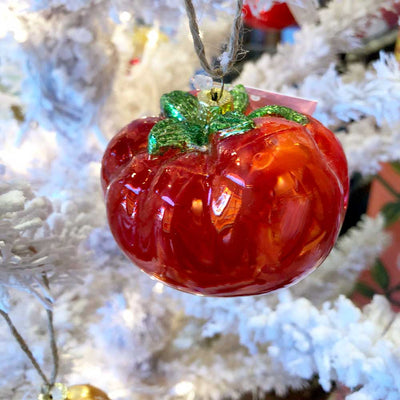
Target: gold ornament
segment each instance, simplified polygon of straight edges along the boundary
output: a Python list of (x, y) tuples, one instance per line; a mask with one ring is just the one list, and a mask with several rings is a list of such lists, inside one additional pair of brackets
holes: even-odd
[(142, 57), (146, 47), (148, 46), (153, 47), (157, 44), (169, 42), (169, 37), (162, 32), (156, 27), (142, 26), (138, 26), (134, 28), (133, 37), (134, 53), (136, 57)]
[(50, 389), (47, 385), (43, 387), (42, 392), (38, 397), (38, 400), (110, 400), (107, 394), (101, 390), (89, 384), (73, 385), (68, 387), (61, 383), (55, 383)]
[(228, 111), (232, 111), (234, 107), (233, 104), (233, 98), (229, 91), (218, 88), (211, 88), (211, 90), (200, 91), (197, 96), (200, 102), (212, 107), (220, 107), (222, 114), (224, 114)]
[(400, 28), (398, 31), (397, 39), (396, 41), (394, 53), (396, 58), (399, 63), (400, 61)]
[(82, 385), (73, 385), (68, 388), (68, 395), (67, 400), (110, 400), (106, 393), (99, 389), (89, 384), (84, 384)]

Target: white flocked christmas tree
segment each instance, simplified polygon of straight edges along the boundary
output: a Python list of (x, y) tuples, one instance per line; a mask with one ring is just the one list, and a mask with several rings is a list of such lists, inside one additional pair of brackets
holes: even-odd
[[(348, 298), (360, 272), (372, 265), (391, 239), (384, 231), (384, 219), (365, 216), (342, 237), (320, 268), (295, 286), (268, 295), (232, 298), (205, 298), (178, 292), (152, 279), (133, 267), (117, 246), (108, 228), (99, 177), (102, 153), (108, 140), (127, 122), (145, 115), (158, 115), (160, 95), (174, 89), (189, 90), (191, 80), (200, 69), (188, 28), (183, 1), (153, 0), (1, 0), (0, 11), (0, 309), (17, 327), (45, 372), (53, 369), (45, 311), (52, 308), (60, 361), (58, 381), (71, 385), (89, 383), (106, 391), (111, 399), (208, 399), (237, 398), (248, 392), (261, 396), (270, 391), (282, 396), (291, 390), (302, 390), (316, 380), (326, 393), (341, 385), (349, 388), (348, 400), (398, 400), (400, 396), (400, 319), (383, 296), (375, 296), (370, 304), (361, 309)], [(400, 66), (393, 54), (382, 52), (377, 60), (367, 65), (356, 62), (342, 74), (337, 71), (341, 55), (360, 48), (369, 26), (381, 18), (381, 8), (392, 9), (395, 0), (332, 0), (323, 8), (316, 1), (291, 0), (286, 3), (303, 8), (301, 25), (292, 44), (279, 45), (275, 54), (265, 54), (255, 61), (246, 63), (235, 83), (317, 100), (315, 117), (337, 133), (345, 151), (351, 174), (357, 172), (367, 179), (379, 172), (381, 162), (400, 160)], [(43, 382), (9, 331), (5, 319), (0, 318), (0, 399), (36, 399)], [(229, 34), (236, 1), (197, 0), (195, 4), (208, 53), (218, 55)], [(251, 1), (254, 12), (268, 9), (273, 1)], [(145, 25), (145, 34), (136, 33)], [(49, 289), (42, 279), (49, 279)]]

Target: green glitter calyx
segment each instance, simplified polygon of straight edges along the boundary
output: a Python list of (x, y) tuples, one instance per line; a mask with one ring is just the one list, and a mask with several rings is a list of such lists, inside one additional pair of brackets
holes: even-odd
[(308, 122), (308, 118), (304, 115), (290, 108), (284, 106), (274, 105), (268, 105), (257, 109), (249, 114), (248, 117), (253, 118), (263, 117), (268, 116), (279, 116), (291, 121), (296, 122), (302, 125), (306, 125)]
[(244, 115), (249, 103), (247, 91), (243, 85), (237, 85), (228, 92), (232, 98), (232, 103), (226, 112), (226, 106), (217, 106), (212, 102), (208, 104), (199, 101), (197, 97), (187, 92), (177, 90), (163, 95), (160, 100), (161, 113), (165, 118), (156, 123), (151, 130), (148, 139), (148, 152), (152, 155), (160, 154), (164, 150), (172, 147), (184, 150), (201, 148), (209, 143), (209, 135), (217, 133), (223, 138), (247, 132), (255, 127), (254, 118), (269, 116), (278, 116), (303, 125), (308, 124), (308, 118), (304, 115), (284, 106), (270, 105), (259, 108), (248, 115)]

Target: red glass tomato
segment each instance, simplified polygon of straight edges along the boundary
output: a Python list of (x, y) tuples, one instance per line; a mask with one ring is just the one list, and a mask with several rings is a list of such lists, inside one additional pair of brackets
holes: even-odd
[(296, 26), (297, 24), (295, 19), (289, 8), (286, 3), (274, 3), (270, 9), (266, 11), (261, 11), (258, 15), (254, 15), (251, 11), (250, 7), (246, 4), (244, 5), (243, 10), (244, 22), (249, 26), (253, 28), (264, 30), (270, 29), (281, 30), (289, 26)]
[(222, 296), (254, 295), (271, 291), (292, 284), (316, 268), (326, 257), (332, 248), (339, 232), (347, 205), (348, 191), (347, 165), (342, 148), (333, 133), (310, 116), (306, 126), (275, 116), (255, 118), (255, 128), (244, 133), (224, 138), (219, 132), (213, 134), (206, 149), (183, 151), (172, 148), (159, 155), (149, 155), (147, 149), (148, 136), (151, 129), (161, 118), (155, 117), (135, 120), (120, 131), (109, 143), (102, 161), (102, 183), (106, 201), (109, 224), (116, 241), (128, 257), (146, 273), (177, 289), (201, 295)]

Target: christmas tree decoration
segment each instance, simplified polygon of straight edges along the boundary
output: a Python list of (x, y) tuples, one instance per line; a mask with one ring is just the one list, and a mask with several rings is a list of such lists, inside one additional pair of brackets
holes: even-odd
[[(190, 234), (209, 214), (209, 226), (222, 234), (232, 228), (223, 225), (252, 195), (254, 199), (276, 181), (276, 195), (285, 201), (286, 179), (284, 168), (292, 169), (302, 152), (315, 154), (305, 146), (289, 145), (291, 128), (302, 133), (296, 143), (313, 143), (318, 150), (323, 145), (302, 135), (319, 120), (342, 144), (354, 183), (368, 183), (378, 172), (398, 193), (398, 178), (388, 179), (381, 164), (400, 160), (400, 66), (393, 53), (379, 38), (370, 42), (372, 18), (388, 29), (381, 10), (397, 8), (398, 0), (284, 0), (298, 23), (292, 44), (280, 43), (273, 54), (266, 51), (257, 59), (242, 58), (236, 29), (227, 41), (235, 1), (192, 0), (204, 46), (197, 39), (194, 51), (182, 2), (125, 0), (4, 0), (0, 5), (0, 92), (0, 400), (37, 400), (42, 383), (64, 382), (67, 392), (75, 382), (90, 396), (96, 395), (114, 400), (238, 399), (307, 398), (305, 388), (320, 386), (329, 398), (381, 400), (399, 399), (400, 343), (400, 317), (392, 307), (399, 299), (397, 196), (374, 196), (372, 183), (368, 210), (374, 199), (387, 202), (382, 213), (365, 215), (340, 237), (326, 259), (312, 274), (295, 285), (265, 295), (226, 297), (194, 296), (150, 279), (123, 254), (110, 232), (100, 184), (101, 161), (106, 144), (97, 138), (109, 136), (133, 119), (132, 130), (147, 122), (146, 133), (127, 136), (147, 153), (141, 172), (145, 177), (148, 161), (167, 160), (158, 166), (148, 192), (159, 203), (143, 216), (141, 187), (133, 185), (138, 177), (126, 177), (135, 147), (120, 139), (121, 153), (127, 158), (114, 161), (121, 185), (127, 182), (127, 211), (159, 224), (152, 242), (140, 241), (151, 250), (153, 244), (163, 257), (166, 231), (177, 228)], [(205, 165), (198, 161), (193, 169), (185, 161), (216, 156), (218, 148), (228, 149), (218, 162), (233, 162), (219, 172), (208, 202), (199, 194)], [(272, 175), (257, 193), (247, 177), (269, 159), (260, 157), (246, 171), (245, 156), (254, 158), (253, 147), (270, 145)], [(141, 39), (132, 30), (141, 23), (168, 35), (168, 42), (147, 43), (138, 63), (128, 67)], [(297, 195), (291, 208), (278, 201), (272, 211), (288, 211), (292, 218), (281, 217), (285, 241), (296, 227), (306, 199)], [(204, 49), (209, 60), (208, 83), (194, 84), (199, 112), (194, 114), (192, 98), (185, 93), (201, 64), (194, 53)], [(212, 237), (207, 230), (202, 237), (184, 236), (191, 252), (199, 251), (203, 263), (214, 250), (200, 246)], [(312, 186), (313, 206), (328, 183), (325, 179), (311, 186), (313, 175), (307, 171), (299, 179), (298, 192)], [(227, 74), (248, 89), (249, 107), (238, 113), (244, 94), (240, 87), (211, 88)], [(303, 225), (304, 233), (323, 215), (331, 216), (326, 203), (315, 208)], [(47, 324), (54, 323), (60, 368), (56, 374)], [(262, 235), (256, 230), (241, 231), (237, 238), (223, 237), (244, 246)], [(274, 0), (247, 0), (253, 14), (269, 9)], [(226, 275), (239, 270), (235, 247), (224, 266)], [(317, 101), (299, 106), (288, 97), (265, 95), (267, 90)], [(363, 282), (363, 294), (378, 293), (363, 307), (353, 295)], [(233, 144), (244, 144), (236, 150), (243, 163), (234, 165)], [(273, 123), (289, 129), (263, 135)], [(162, 94), (165, 116), (139, 119), (158, 114)], [(252, 35), (249, 48), (258, 45), (260, 30)], [(176, 217), (191, 217), (192, 224), (176, 224)], [(191, 186), (196, 197), (177, 196)], [(383, 52), (365, 55), (370, 43)], [(261, 212), (253, 216), (255, 225), (266, 221)], [(88, 382), (104, 390), (103, 394), (90, 392)], [(21, 128), (24, 133), (22, 146), (14, 146)], [(335, 151), (319, 152), (319, 157), (326, 161)], [(373, 282), (358, 274), (369, 269)], [(176, 177), (168, 189), (167, 172)], [(262, 202), (247, 205), (248, 214)], [(339, 396), (336, 389), (345, 386), (346, 395)], [(386, 250), (394, 253), (389, 266)], [(53, 400), (63, 392), (52, 390)], [(311, 14), (309, 4), (315, 4), (315, 15)], [(329, 179), (329, 184), (338, 185), (340, 180)], [(384, 38), (395, 38), (395, 29)], [(295, 7), (305, 11), (303, 20)], [(179, 237), (170, 235), (172, 246)], [(255, 144), (254, 130), (260, 138)], [(314, 169), (314, 159), (307, 164)]]
[(170, 38), (156, 27), (140, 25), (134, 28), (133, 33), (133, 43), (135, 56), (140, 58), (145, 50), (146, 47), (149, 43), (154, 46), (157, 42), (158, 43), (168, 42), (169, 39)]
[(107, 394), (101, 390), (89, 384), (82, 385), (73, 385), (68, 388), (68, 395), (67, 399), (70, 400), (110, 400)]
[(246, 3), (243, 8), (244, 21), (247, 25), (253, 28), (264, 30), (281, 30), (289, 26), (293, 26), (297, 25), (296, 21), (287, 4), (283, 2), (273, 2), (272, 6), (267, 10), (262, 10), (258, 13), (253, 13), (251, 7)]
[(175, 288), (195, 294), (218, 296), (252, 295), (269, 292), (294, 283), (316, 268), (327, 256), (335, 243), (347, 206), (348, 188), (347, 165), (343, 150), (333, 134), (312, 117), (281, 105), (266, 105), (254, 110), (251, 98), (252, 91), (238, 85), (228, 92), (217, 88), (194, 94), (176, 90), (161, 97), (162, 117), (138, 119), (125, 127), (112, 139), (103, 157), (102, 170), (102, 183), (106, 199), (109, 224), (116, 241), (130, 259), (148, 274)]
[(129, 65), (132, 66), (138, 64), (141, 60), (144, 53), (149, 46), (154, 47), (159, 44), (168, 42), (169, 38), (157, 27), (151, 27), (143, 25), (137, 25), (133, 30), (133, 57), (129, 61)]
[(396, 41), (394, 54), (396, 58), (397, 61), (400, 62), (400, 30), (399, 28)]

